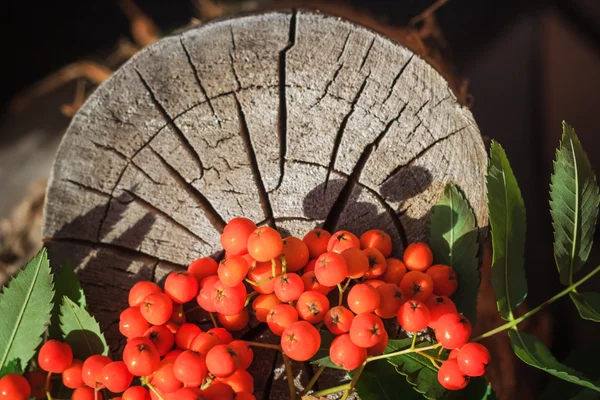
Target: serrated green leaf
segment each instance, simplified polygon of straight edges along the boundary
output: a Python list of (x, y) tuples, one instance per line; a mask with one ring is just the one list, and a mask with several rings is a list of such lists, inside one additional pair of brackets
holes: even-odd
[[(600, 357), (600, 344), (595, 344), (591, 346), (586, 346), (575, 350), (565, 358), (563, 362), (567, 365), (583, 374), (587, 377), (594, 380), (597, 386), (600, 386), (600, 369), (597, 361)], [(552, 379), (540, 399), (541, 400), (554, 400), (575, 399), (584, 400), (582, 399), (595, 400), (600, 399), (600, 393), (592, 390), (575, 385), (563, 380), (557, 379)]]
[(0, 294), (0, 315), (2, 319), (0, 326), (0, 370), (4, 367), (7, 362), (18, 358), (21, 362), (25, 366), (35, 354), (35, 350), (42, 340), (41, 336), (44, 332), (50, 318), (54, 293), (51, 273), (47, 256), (46, 250), (42, 249), (25, 267), (3, 290)]
[(524, 253), (526, 226), (524, 204), (519, 187), (502, 146), (496, 142), (492, 140), (487, 177), (487, 190), (489, 217), (491, 227), (493, 251), (492, 270), (492, 282), (497, 301), (497, 306), (501, 317), (506, 320), (513, 320), (513, 311), (523, 302), (527, 295), (527, 285), (524, 266)]
[(434, 256), (434, 263), (450, 265), (457, 274), (458, 288), (452, 298), (457, 307), (470, 321), (472, 325), (476, 324), (478, 291), (481, 277), (478, 268), (478, 246), (477, 242), (478, 234), (473, 211), (461, 192), (453, 184), (448, 184), (445, 188), (444, 192), (433, 209), (431, 220), (429, 243)]
[(361, 400), (395, 400), (401, 397), (404, 400), (417, 400), (423, 398), (420, 394), (413, 390), (406, 380), (399, 377), (394, 367), (383, 360), (368, 363), (357, 382), (355, 388)]
[(563, 132), (560, 146), (556, 153), (556, 158), (550, 186), (550, 212), (553, 219), (555, 260), (559, 271), (561, 283), (565, 285), (572, 284), (573, 276), (583, 265), (587, 259), (592, 248), (594, 232), (600, 201), (600, 193), (595, 176), (588, 158), (573, 128), (563, 121)]
[(56, 275), (55, 284), (55, 288), (54, 307), (52, 313), (51, 324), (49, 330), (50, 337), (58, 340), (62, 340), (62, 333), (60, 329), (59, 315), (63, 296), (66, 296), (83, 309), (87, 309), (87, 305), (85, 295), (72, 265), (70, 262), (66, 262), (59, 269)]
[(534, 336), (530, 334), (513, 330), (509, 330), (509, 335), (514, 352), (521, 360), (530, 365), (566, 381), (600, 392), (600, 387), (596, 386), (595, 383), (581, 373), (561, 363), (555, 358), (541, 341)]
[(14, 373), (22, 375), (23, 373), (24, 372), (19, 359), (13, 359), (6, 363), (2, 369), (0, 369), (0, 379), (5, 376), (9, 374)]
[(592, 292), (587, 292), (581, 293), (577, 292), (571, 292), (570, 296), (576, 307), (579, 312), (580, 316), (585, 319), (590, 320), (597, 322), (600, 322), (600, 293)]
[(72, 347), (74, 357), (81, 359), (85, 359), (90, 356), (96, 354), (108, 355), (108, 349), (107, 343), (96, 319), (92, 316), (84, 309), (80, 307), (64, 295), (60, 313), (60, 327), (66, 342)]

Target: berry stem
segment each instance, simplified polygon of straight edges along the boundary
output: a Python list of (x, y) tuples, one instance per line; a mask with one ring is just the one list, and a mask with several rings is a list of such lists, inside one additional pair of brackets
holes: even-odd
[(214, 380), (214, 376), (211, 375), (213, 374), (209, 374), (201, 386), (200, 390), (204, 390), (210, 386)]
[(345, 383), (347, 384), (344, 384), (326, 389), (321, 390), (316, 392), (313, 392), (312, 395), (314, 397), (323, 397), (327, 395), (340, 392), (345, 390), (349, 388), (350, 387), (350, 383)]
[(337, 305), (341, 306), (343, 303), (343, 296), (344, 290), (341, 284), (342, 283), (338, 283), (337, 285), (339, 292), (339, 304)]
[(600, 271), (600, 265), (575, 283), (569, 286), (562, 291), (558, 293), (535, 308), (524, 314), (522, 316), (512, 320), (498, 327), (480, 335), (471, 341), (477, 341), (494, 335), (501, 332), (515, 327), (526, 319), (530, 317), (571, 292), (576, 291), (576, 288), (588, 280)]
[(277, 276), (276, 269), (276, 263), (275, 259), (271, 259), (272, 274), (272, 278), (275, 278)]
[(285, 255), (282, 253), (280, 256), (280, 258), (282, 266), (282, 274), (286, 274), (287, 270), (287, 263)]
[(94, 390), (94, 400), (98, 400), (98, 392), (101, 390), (97, 387), (95, 387)]
[(45, 383), (45, 389), (47, 400), (53, 400), (52, 396), (50, 392), (50, 388), (51, 378), (52, 372), (48, 372)]
[(253, 298), (257, 295), (258, 295), (258, 292), (254, 291), (247, 295), (245, 303), (244, 307), (245, 306), (247, 306)]
[(352, 280), (352, 278), (348, 278), (343, 288), (343, 291), (345, 291), (348, 287), (350, 284)]
[(213, 324), (215, 328), (218, 328), (218, 325), (213, 313), (211, 312), (209, 312), (209, 315)]
[(147, 377), (142, 377), (141, 380), (141, 382), (147, 386), (158, 398), (160, 400), (165, 400), (164, 398), (156, 388), (152, 385)]
[(245, 281), (251, 285), (257, 287), (255, 286), (260, 286), (266, 283), (279, 276), (280, 275), (275, 275), (273, 276), (272, 276), (257, 282), (255, 282), (247, 278), (244, 279), (244, 282)]
[(355, 385), (367, 364), (366, 360), (360, 367), (358, 367), (350, 383), (348, 388), (345, 391), (343, 396), (341, 400), (346, 400), (354, 388)]
[(410, 348), (380, 355), (376, 356), (372, 356), (368, 358), (365, 362), (366, 363), (382, 359), (384, 359), (400, 355), (416, 352), (421, 352), (434, 349), (441, 347), (441, 343), (439, 343), (425, 347), (423, 347), (412, 349)]
[(289, 358), (286, 354), (282, 354), (285, 367), (288, 384), (289, 389), (290, 393), (290, 400), (296, 400), (296, 393), (291, 363)]
[(429, 359), (432, 362), (433, 366), (439, 369), (439, 365), (436, 363), (442, 360), (438, 360), (440, 359), (423, 352), (417, 351), (417, 354)]
[(326, 367), (323, 365), (321, 365), (318, 370), (317, 370), (308, 384), (300, 394), (301, 395), (303, 395), (307, 393), (314, 385)]
[(416, 331), (413, 335), (412, 343), (410, 349), (413, 350), (415, 349), (415, 347), (417, 339), (417, 334)]
[(251, 341), (245, 341), (249, 346), (260, 347), (272, 349), (280, 351), (282, 351), (281, 346), (273, 344), (263, 343)]

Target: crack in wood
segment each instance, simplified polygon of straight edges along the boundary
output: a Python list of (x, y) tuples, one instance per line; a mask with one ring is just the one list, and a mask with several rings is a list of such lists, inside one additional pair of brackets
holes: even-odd
[(282, 183), (285, 171), (285, 159), (287, 155), (287, 134), (288, 116), (286, 92), (286, 84), (287, 52), (295, 46), (297, 30), (297, 11), (294, 9), (291, 14), (289, 26), (289, 35), (288, 44), (280, 51), (278, 68), (279, 76), (279, 98), (278, 121), (279, 153), (279, 178), (274, 190), (278, 189)]
[(323, 229), (333, 232), (337, 226), (341, 215), (345, 208), (354, 188), (358, 182), (361, 174), (371, 154), (378, 146), (394, 123), (400, 118), (407, 105), (405, 104), (400, 110), (396, 117), (390, 120), (386, 126), (370, 144), (365, 147), (361, 155), (357, 161), (351, 173), (330, 210), (323, 225)]
[(76, 181), (69, 178), (65, 178), (67, 179), (61, 179), (62, 181), (70, 183), (85, 190), (89, 191), (102, 196), (109, 198), (111, 197), (111, 195), (100, 190), (81, 183)]
[(365, 65), (366, 62), (374, 45), (375, 41), (377, 37), (376, 35), (373, 35), (373, 39), (372, 39), (368, 48), (364, 56), (360, 65), (359, 70), (362, 70)]
[[(430, 101), (430, 99), (428, 99), (416, 110), (417, 111), (413, 114), (418, 117), (418, 115), (423, 109)], [(420, 118), (419, 119), (420, 121)]]
[[(413, 162), (421, 157), (430, 150), (438, 144), (446, 140), (468, 128), (473, 124), (469, 124), (452, 132), (447, 135), (432, 142), (413, 157), (403, 164), (399, 165), (393, 170), (384, 178), (379, 185), (380, 187), (384, 184), (406, 167), (409, 167)], [(421, 121), (417, 126), (417, 127), (421, 125)], [(413, 131), (417, 129), (415, 128)]]
[(242, 137), (249, 161), (258, 192), (260, 202), (268, 225), (275, 228), (275, 222), (273, 216), (272, 206), (261, 175), (256, 155), (250, 136), (249, 130), (244, 112), (237, 96), (234, 93), (234, 97), (237, 110), (240, 127), (240, 136)]
[(189, 154), (196, 163), (201, 175), (203, 174), (203, 165), (199, 155), (195, 150), (184, 133), (183, 132), (168, 113), (156, 96), (152, 89), (139, 70), (134, 69), (140, 80), (150, 96), (152, 102), (156, 107), (167, 122), (167, 125), (171, 127)]
[(366, 86), (368, 80), (370, 76), (370, 70), (360, 87), (355, 96), (351, 104), (351, 107), (349, 111), (344, 117), (341, 122), (340, 126), (337, 132), (335, 137), (329, 165), (326, 177), (324, 186), (324, 190), (326, 190), (329, 182), (331, 172), (334, 168), (336, 159), (343, 136), (345, 130), (348, 122), (350, 118), (353, 114), (355, 110), (357, 104)]
[(100, 221), (96, 237), (97, 242), (100, 242), (101, 232), (108, 215), (110, 209), (111, 201), (114, 197), (114, 193), (130, 163), (127, 163), (120, 172), (119, 176), (118, 176), (114, 186), (111, 191), (109, 199), (107, 200), (103, 216)]
[(219, 127), (221, 127), (221, 122), (216, 113), (211, 101), (211, 99), (208, 95), (202, 83), (199, 72), (192, 60), (191, 55), (183, 40), (183, 36), (180, 36), (179, 39), (180, 44), (186, 56), (189, 65), (194, 73), (195, 80), (209, 107)]
[(384, 104), (388, 101), (391, 96), (396, 85), (399, 79), (403, 74), (406, 69), (413, 59), (415, 54), (411, 54), (411, 55), (407, 61), (407, 62), (403, 64), (398, 73), (394, 78), (389, 88), (388, 94), (381, 104), (383, 105)]
[(222, 217), (216, 210), (209, 200), (195, 187), (186, 181), (176, 169), (171, 165), (157, 152), (151, 147), (149, 148), (160, 161), (163, 166), (174, 180), (192, 197), (204, 212), (205, 215), (209, 221), (217, 231), (222, 232), (222, 231), (226, 224), (225, 220)]
[(349, 41), (350, 35), (352, 34), (352, 30), (349, 30), (344, 41), (343, 45), (342, 50), (338, 56), (337, 60), (338, 64), (342, 58), (345, 54)]
[(340, 72), (344, 64), (339, 64), (334, 73), (332, 77), (327, 83), (323, 91), (322, 95), (320, 95), (316, 102), (309, 108), (309, 112), (311, 110), (321, 102), (329, 93), (329, 89), (332, 84), (333, 84)]

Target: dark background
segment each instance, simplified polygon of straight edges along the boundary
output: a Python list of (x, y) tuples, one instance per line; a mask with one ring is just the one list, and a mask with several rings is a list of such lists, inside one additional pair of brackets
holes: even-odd
[[(554, 151), (558, 144), (563, 118), (574, 126), (590, 157), (595, 171), (600, 172), (600, 135), (600, 0), (536, 1), (532, 0), (451, 0), (435, 13), (459, 74), (469, 79), (469, 89), (475, 99), (472, 109), (483, 135), (501, 142), (506, 150), (521, 186), (528, 213), (528, 241), (526, 259), (531, 304), (537, 304), (559, 290), (558, 277), (552, 254), (552, 233), (548, 208), (548, 185)], [(52, 158), (68, 119), (59, 113), (59, 105), (72, 97), (74, 85), (70, 84), (58, 90), (56, 96), (35, 101), (22, 116), (9, 114), (5, 107), (13, 95), (66, 64), (82, 59), (101, 60), (114, 49), (118, 40), (129, 36), (129, 23), (114, 1), (89, 2), (78, 0), (32, 2), (13, 0), (3, 2), (2, 35), (3, 74), (0, 95), (0, 139), (0, 218), (5, 217), (23, 195), (29, 182), (47, 175)], [(593, 323), (580, 321), (569, 301), (563, 301), (553, 309), (555, 320), (555, 354), (561, 359), (576, 345), (594, 341), (600, 332)], [(393, 1), (371, 0), (367, 1), (349, 0), (359, 9), (372, 14), (386, 23), (402, 26), (434, 1), (415, 0)], [(190, 1), (138, 0), (139, 4), (166, 33), (185, 24), (198, 13)], [(600, 235), (596, 232), (597, 241), (591, 263), (595, 265), (600, 261)]]

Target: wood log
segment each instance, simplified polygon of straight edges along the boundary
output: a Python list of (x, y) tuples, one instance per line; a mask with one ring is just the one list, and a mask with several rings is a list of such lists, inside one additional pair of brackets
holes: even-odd
[[(477, 126), (469, 110), (458, 103), (448, 84), (430, 65), (403, 47), (379, 35), (337, 18), (306, 12), (264, 14), (211, 23), (161, 40), (137, 54), (94, 92), (74, 118), (57, 153), (47, 192), (43, 237), (55, 265), (69, 259), (76, 266), (86, 293), (90, 310), (97, 316), (114, 351), (123, 344), (118, 329), (119, 312), (127, 305), (127, 291), (135, 281), (146, 279), (160, 281), (172, 270), (181, 269), (198, 256), (220, 256), (219, 232), (230, 218), (244, 216), (279, 229), (283, 234), (300, 235), (318, 225), (332, 231), (345, 228), (359, 234), (370, 228), (385, 229), (393, 238), (395, 255), (401, 255), (406, 243), (426, 239), (431, 208), (449, 181), (459, 186), (472, 206), (482, 233), (487, 225), (485, 186), (486, 153)], [(287, 387), (278, 367), (281, 360), (271, 351), (256, 350), (256, 398), (287, 398)], [(298, 387), (305, 383), (311, 371), (301, 364), (295, 372)], [(242, 334), (276, 341), (253, 323), (253, 328)]]

